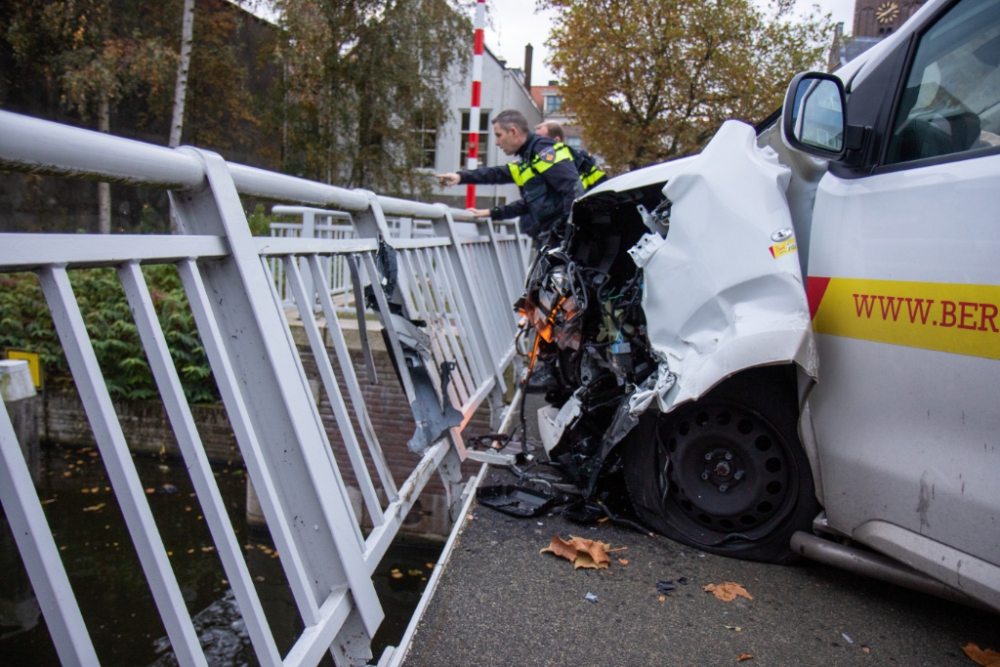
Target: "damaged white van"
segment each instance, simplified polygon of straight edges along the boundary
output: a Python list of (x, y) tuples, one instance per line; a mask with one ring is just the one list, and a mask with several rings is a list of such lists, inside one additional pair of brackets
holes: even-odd
[[(834, 74), (802, 73), (791, 82), (783, 110), (756, 128), (727, 122), (700, 155), (613, 178), (577, 202), (566, 241), (539, 254), (520, 308), (539, 336), (532, 356), (533, 388), (546, 391), (551, 408), (541, 414), (548, 453), (590, 491), (607, 472), (621, 472), (640, 521), (664, 535), (714, 553), (782, 563), (796, 553), (1000, 611), (1000, 69), (1000, 0), (930, 0), (896, 33)], [(867, 546), (863, 550), (819, 536), (826, 533)]]

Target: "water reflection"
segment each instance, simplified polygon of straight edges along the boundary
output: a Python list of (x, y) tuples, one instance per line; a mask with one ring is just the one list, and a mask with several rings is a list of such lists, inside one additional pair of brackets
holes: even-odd
[[(100, 458), (95, 448), (76, 449), (53, 446), (44, 448), (39, 496), (102, 666), (172, 665), (164, 630)], [(193, 615), (203, 612), (199, 629), (212, 644), (230, 642), (210, 664), (215, 667), (256, 663), (232, 602), (228, 585), (200, 507), (182, 461), (139, 457), (134, 461), (188, 608)], [(214, 472), (238, 539), (244, 544), (248, 566), (281, 654), (289, 650), (303, 628), (274, 546), (265, 535), (247, 533), (244, 511), (247, 479), (242, 468), (218, 466)], [(0, 665), (9, 666), (56, 667), (59, 663), (5, 517), (0, 528), (0, 642)], [(372, 644), (377, 659), (385, 646), (398, 644), (441, 549), (435, 546), (393, 544), (372, 578), (387, 616)], [(332, 665), (328, 655), (322, 664)], [(230, 629), (220, 634), (223, 624)]]

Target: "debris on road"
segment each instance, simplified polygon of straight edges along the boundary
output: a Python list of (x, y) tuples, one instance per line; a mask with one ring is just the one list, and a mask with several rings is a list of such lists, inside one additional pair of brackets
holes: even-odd
[(744, 587), (739, 584), (732, 582), (725, 582), (719, 585), (710, 584), (702, 588), (704, 591), (713, 593), (719, 599), (726, 602), (735, 600), (737, 596), (743, 597), (753, 601), (753, 597), (746, 591)]
[(546, 512), (559, 496), (538, 491), (525, 486), (511, 485), (483, 486), (477, 490), (477, 499), (480, 504), (512, 516), (523, 518), (538, 516)]
[(548, 547), (541, 549), (539, 553), (553, 553), (574, 563), (574, 569), (584, 568), (591, 569), (606, 569), (610, 563), (610, 559), (607, 555), (608, 543), (571, 536), (568, 542), (558, 536), (554, 536)]
[(593, 603), (597, 603), (598, 602), (598, 598), (595, 594), (588, 592), (585, 596), (586, 600)]
[(661, 593), (665, 594), (673, 591), (677, 588), (673, 581), (659, 581), (656, 585), (656, 589)]
[(1000, 653), (990, 649), (980, 649), (978, 645), (971, 642), (962, 648), (968, 657), (982, 667), (1000, 667)]
[(618, 557), (618, 562), (623, 565), (628, 565), (629, 561), (627, 559), (619, 558)]
[(731, 630), (738, 632), (742, 632), (742, 628), (739, 626), (733, 626), (726, 625), (722, 626), (726, 629)]
[(841, 633), (841, 635), (845, 641), (849, 644), (853, 644), (854, 643), (852, 639), (847, 635), (845, 633)]
[(751, 654), (745, 653), (741, 653), (739, 657), (737, 658), (737, 662), (742, 662), (748, 660), (753, 660), (754, 656)]

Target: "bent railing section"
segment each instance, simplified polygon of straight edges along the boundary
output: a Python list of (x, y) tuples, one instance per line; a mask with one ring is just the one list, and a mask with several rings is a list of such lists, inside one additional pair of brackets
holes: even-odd
[[(183, 235), (120, 235), (0, 234), (0, 273), (31, 271), (37, 274), (74, 379), (159, 612), (180, 665), (207, 664), (126, 442), (69, 279), (70, 269), (114, 266), (124, 289), (158, 389), (259, 662), (263, 665), (315, 665), (328, 650), (338, 665), (364, 665), (370, 658), (370, 640), (384, 616), (370, 577), (421, 490), (437, 470), (454, 505), (461, 503), (462, 428), (486, 399), (498, 410), (505, 388), (504, 372), (512, 358), (515, 317), (510, 307), (524, 281), (525, 247), (520, 236), (447, 207), (377, 196), (225, 162), (215, 153), (191, 148), (167, 149), (0, 111), (0, 169), (167, 188)], [(305, 628), (287, 655), (280, 655), (217, 486), (140, 268), (153, 262), (176, 265), (221, 396)], [(426, 363), (439, 401), (445, 378), (449, 379), (444, 400), (461, 412), (461, 423), (428, 445), (407, 480), (394, 480), (368, 414), (337, 311), (358, 305), (354, 296), (367, 285), (415, 415), (421, 399), (398, 325), (418, 320), (427, 338)], [(5, 409), (0, 409), (0, 496), (63, 665), (97, 665), (95, 652)], [(349, 221), (353, 238), (251, 237), (239, 194), (340, 211), (338, 222)], [(308, 341), (347, 453), (347, 460), (336, 460), (289, 326), (292, 302)], [(341, 469), (353, 471), (374, 528), (366, 537), (353, 513)], [(425, 220), (432, 235), (394, 239), (392, 219)], [(395, 249), (398, 288), (387, 293), (379, 266), (390, 253), (380, 243)], [(364, 309), (355, 311), (363, 334)]]

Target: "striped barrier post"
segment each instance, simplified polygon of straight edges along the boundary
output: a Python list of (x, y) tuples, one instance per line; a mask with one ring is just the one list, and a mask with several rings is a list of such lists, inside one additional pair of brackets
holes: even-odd
[[(470, 131), (467, 166), (470, 171), (478, 167), (479, 134), (482, 129), (480, 125), (480, 113), (484, 44), (485, 0), (477, 0), (475, 22), (472, 90), (469, 127)], [(476, 193), (476, 188), (475, 184), (468, 184), (466, 194), (466, 208), (475, 207)]]

